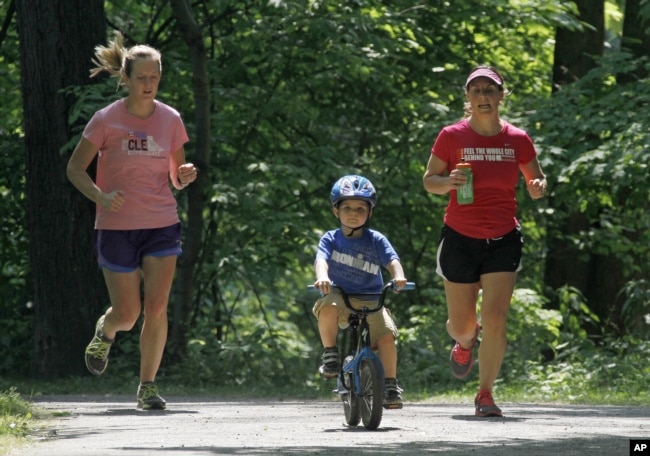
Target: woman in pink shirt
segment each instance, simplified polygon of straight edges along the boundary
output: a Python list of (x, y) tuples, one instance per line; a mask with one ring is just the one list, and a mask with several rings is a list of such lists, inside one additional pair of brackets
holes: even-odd
[[(96, 46), (96, 67), (91, 72), (92, 77), (106, 70), (128, 89), (127, 96), (96, 112), (88, 124), (67, 165), (67, 177), (79, 191), (96, 204), (95, 249), (108, 289), (111, 305), (97, 322), (95, 334), (85, 353), (86, 366), (92, 374), (101, 375), (107, 367), (110, 348), (118, 331), (130, 331), (144, 310), (144, 317), (140, 339), (141, 365), (136, 407), (143, 409), (164, 409), (167, 403), (159, 394), (155, 381), (167, 339), (167, 306), (177, 258), (181, 251), (181, 226), (176, 203), (169, 182), (179, 191), (197, 179), (197, 170), (192, 163), (185, 163), (184, 144), (189, 140), (179, 112), (155, 99), (161, 76), (161, 55), (157, 50), (145, 45), (137, 45), (127, 49), (122, 46), (122, 34), (116, 32), (116, 38), (106, 47)], [(94, 157), (98, 157), (96, 183), (86, 171)], [(144, 303), (140, 298), (141, 281), (143, 281)]]
[[(443, 277), (448, 310), (447, 331), (456, 342), (450, 354), (450, 364), (453, 376), (464, 379), (470, 373), (473, 363), (473, 348), (482, 329), (483, 333), (479, 351), (479, 391), (475, 399), (475, 416), (503, 416), (492, 397), (492, 388), (502, 364), (506, 348), (506, 322), (517, 274), (520, 269), (523, 238), (516, 216), (515, 188), (522, 173), (530, 195), (534, 200), (543, 197), (547, 187), (547, 182), (539, 164), (532, 140), (524, 131), (501, 119), (499, 115), (499, 106), (506, 94), (503, 78), (493, 67), (481, 66), (471, 71), (465, 83), (466, 117), (457, 123), (444, 127), (434, 143), (423, 179), (424, 187), (429, 193), (450, 195), (438, 249), (437, 273)], [(467, 181), (466, 174), (455, 168), (462, 159), (471, 165), (473, 181), (473, 203), (460, 205), (456, 193)], [(477, 298), (482, 288), (481, 323), (477, 321)]]

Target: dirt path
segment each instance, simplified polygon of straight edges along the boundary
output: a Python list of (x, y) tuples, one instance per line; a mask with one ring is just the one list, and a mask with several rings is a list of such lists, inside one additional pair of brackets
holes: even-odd
[(10, 456), (99, 456), (156, 455), (162, 456), (225, 455), (408, 455), (442, 454), (449, 455), (565, 455), (614, 456), (630, 454), (630, 439), (650, 438), (650, 407), (633, 407), (500, 404), (507, 415), (503, 418), (482, 419), (474, 417), (472, 404), (445, 404), (407, 403), (401, 411), (385, 411), (380, 429), (369, 432), (362, 427), (350, 428), (345, 426), (342, 405), (336, 401), (303, 402), (299, 401), (235, 402), (203, 398), (169, 397), (167, 411), (144, 412), (135, 410), (132, 397), (59, 396), (38, 398), (35, 404), (55, 414), (47, 426), (24, 447), (10, 449)]

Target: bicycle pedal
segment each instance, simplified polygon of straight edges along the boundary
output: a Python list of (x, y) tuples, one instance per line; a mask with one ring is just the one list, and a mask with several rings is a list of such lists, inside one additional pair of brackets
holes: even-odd
[(329, 372), (319, 371), (319, 372), (321, 379), (327, 380), (337, 378), (339, 374), (338, 372)]
[(392, 410), (401, 409), (403, 408), (403, 404), (399, 403), (401, 404), (384, 404), (383, 407), (384, 409), (388, 409)]

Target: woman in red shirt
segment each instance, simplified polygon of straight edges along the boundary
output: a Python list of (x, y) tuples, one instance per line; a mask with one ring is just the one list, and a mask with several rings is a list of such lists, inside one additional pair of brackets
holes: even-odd
[[(475, 399), (475, 416), (503, 416), (492, 397), (492, 389), (502, 363), (507, 345), (506, 332), (507, 316), (521, 261), (523, 239), (516, 215), (515, 189), (521, 172), (525, 179), (529, 194), (534, 199), (544, 197), (548, 183), (541, 169), (533, 143), (527, 133), (500, 118), (499, 105), (506, 95), (503, 79), (496, 69), (481, 65), (470, 72), (465, 85), (466, 104), (464, 119), (443, 128), (434, 143), (423, 180), (426, 191), (435, 194), (450, 194), (438, 249), (437, 273), (443, 277), (448, 310), (447, 331), (456, 342), (449, 357), (453, 376), (464, 379), (470, 372), (474, 361), (473, 349), (480, 332), (483, 332), (479, 352), (479, 391)], [(474, 198), (471, 204), (458, 204), (457, 191), (468, 182), (466, 174), (455, 167), (462, 159), (471, 165)], [(477, 321), (476, 302), (482, 288), (481, 323)]]

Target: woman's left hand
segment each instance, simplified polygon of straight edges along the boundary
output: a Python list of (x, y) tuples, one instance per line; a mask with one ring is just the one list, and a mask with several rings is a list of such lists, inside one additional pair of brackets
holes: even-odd
[(178, 180), (180, 184), (184, 185), (188, 185), (196, 180), (198, 172), (198, 169), (191, 163), (186, 163), (179, 166), (178, 171)]
[(547, 188), (547, 182), (545, 178), (541, 179), (535, 179), (528, 181), (527, 186), (528, 191), (532, 199), (539, 199), (545, 196)]

